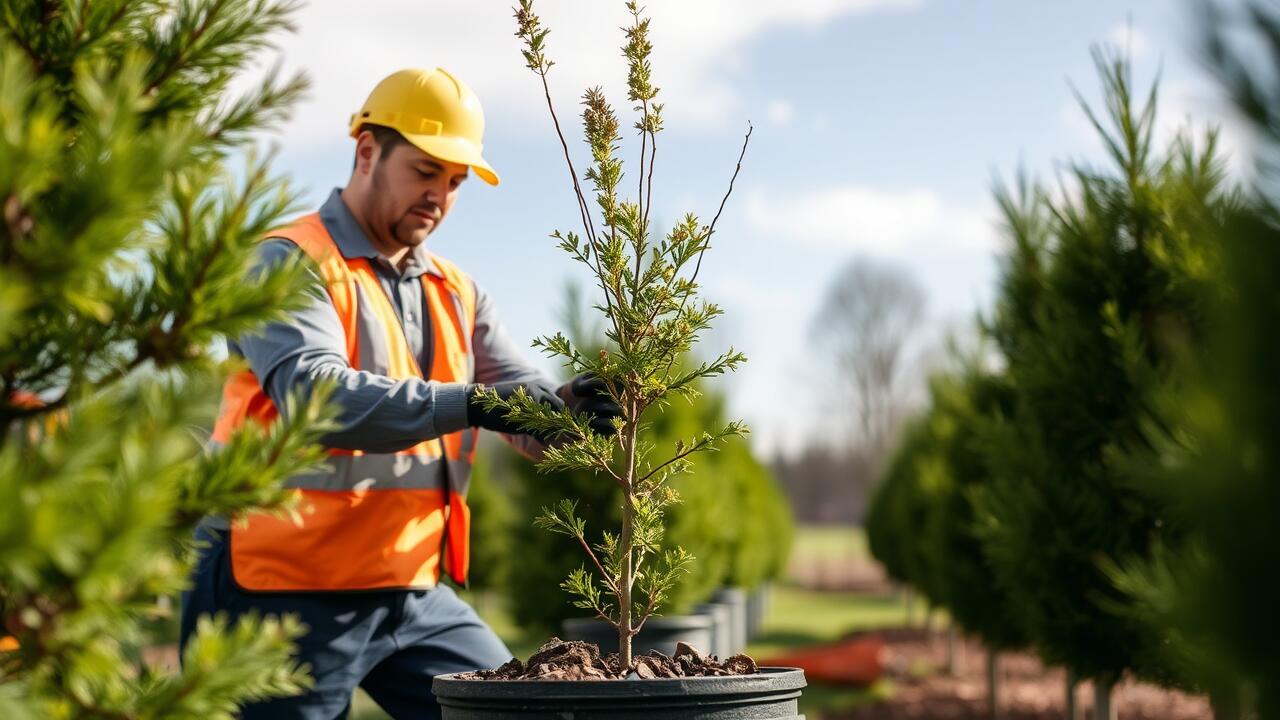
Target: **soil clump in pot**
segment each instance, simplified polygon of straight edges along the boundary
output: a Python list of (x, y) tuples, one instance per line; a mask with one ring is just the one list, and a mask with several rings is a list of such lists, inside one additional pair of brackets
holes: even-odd
[(515, 658), (496, 669), (458, 674), (458, 679), (491, 680), (601, 680), (709, 677), (755, 674), (759, 672), (755, 662), (748, 656), (739, 654), (722, 661), (711, 655), (705, 655), (685, 643), (679, 643), (672, 657), (656, 651), (635, 657), (631, 667), (624, 672), (616, 652), (603, 656), (595, 644), (578, 641), (564, 641), (554, 637), (535, 652), (525, 664)]

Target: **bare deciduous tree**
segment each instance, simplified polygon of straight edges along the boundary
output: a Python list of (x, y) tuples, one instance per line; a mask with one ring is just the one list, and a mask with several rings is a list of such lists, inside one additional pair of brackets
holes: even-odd
[(839, 380), (849, 398), (857, 433), (856, 440), (864, 447), (874, 466), (879, 466), (902, 410), (905, 385), (903, 376), (907, 346), (925, 314), (926, 293), (909, 271), (899, 266), (858, 255), (839, 271), (827, 292), (811, 327), (811, 332), (821, 350), (829, 352)]

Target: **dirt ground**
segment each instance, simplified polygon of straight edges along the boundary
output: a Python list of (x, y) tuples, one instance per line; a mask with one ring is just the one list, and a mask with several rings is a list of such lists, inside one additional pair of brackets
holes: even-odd
[[(957, 642), (957, 672), (954, 677), (946, 673), (946, 642), (944, 633), (929, 634), (922, 630), (906, 629), (879, 632), (886, 642), (886, 673), (894, 688), (889, 701), (822, 716), (826, 720), (987, 720), (991, 716), (988, 708), (984, 650), (973, 640)], [(1065, 671), (1055, 668), (1045, 669), (1034, 656), (1024, 653), (1007, 653), (1000, 659), (1000, 717), (1004, 720), (1059, 720), (1064, 717), (1065, 695)], [(1128, 680), (1116, 687), (1113, 703), (1121, 720), (1211, 720), (1213, 716), (1207, 699)], [(1093, 720), (1093, 687), (1087, 682), (1076, 688), (1078, 718)]]

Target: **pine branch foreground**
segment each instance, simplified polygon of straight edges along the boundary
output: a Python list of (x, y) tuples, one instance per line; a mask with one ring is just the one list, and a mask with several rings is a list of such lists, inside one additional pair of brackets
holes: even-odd
[[(214, 347), (294, 309), (320, 287), (312, 269), (299, 260), (249, 278), (258, 240), (297, 210), (296, 197), (246, 141), (281, 121), (307, 86), (306, 77), (273, 74), (240, 98), (230, 92), (232, 81), (285, 30), (299, 5), (291, 0), (69, 0), (34, 3), (5, 0), (0, 3), (0, 702), (5, 718), (233, 718), (244, 701), (298, 693), (311, 681), (290, 655), (302, 628), (293, 618), (202, 619), (176, 674), (144, 663), (141, 649), (156, 642), (171, 611), (156, 599), (178, 595), (197, 556), (192, 529), (206, 513), (236, 516), (255, 507), (290, 512), (283, 479), (318, 466), (326, 456), (316, 442), (330, 425), (324, 392), (294, 399), (284, 410), (290, 424), (244, 428), (216, 455), (201, 450), (223, 379), (232, 367)], [(232, 155), (244, 158), (244, 168), (227, 167)]]

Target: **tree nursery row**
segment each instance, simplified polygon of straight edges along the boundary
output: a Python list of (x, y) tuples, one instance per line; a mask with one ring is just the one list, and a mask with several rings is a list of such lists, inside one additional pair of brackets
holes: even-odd
[(1280, 315), (1274, 275), (1280, 256), (1275, 176), (1280, 100), (1271, 77), (1223, 39), (1248, 32), (1272, 54), (1280, 48), (1275, 17), (1258, 8), (1247, 25), (1207, 13), (1204, 55), (1257, 133), (1255, 174), (1242, 181), (1231, 180), (1213, 130), (1188, 127), (1164, 145), (1154, 138), (1158, 91), (1133, 88), (1125, 59), (1098, 54), (1106, 107), (1088, 113), (1109, 156), (1105, 166), (1072, 164), (1052, 186), (1025, 177), (997, 190), (1007, 244), (998, 299), (976, 346), (957, 349), (952, 369), (932, 377), (929, 409), (909, 424), (871, 505), (867, 526), (872, 551), (894, 578), (915, 588), (997, 656), (1003, 650), (1032, 649), (1048, 664), (1067, 668), (1069, 681), (1092, 680), (1097, 690), (1097, 717), (1109, 717), (1109, 688), (1124, 675), (1208, 694), (1219, 717), (1280, 717), (1280, 637), (1275, 614), (1280, 586), (1277, 461), (1280, 391), (1273, 361)]

